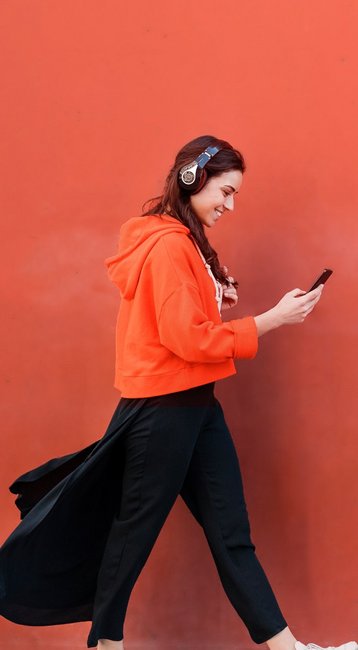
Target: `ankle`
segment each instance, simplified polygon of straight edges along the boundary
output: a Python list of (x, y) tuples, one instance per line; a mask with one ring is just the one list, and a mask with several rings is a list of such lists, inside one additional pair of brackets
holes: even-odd
[(124, 650), (123, 639), (120, 641), (115, 641), (107, 639), (99, 639), (98, 642), (97, 649), (100, 650)]
[(266, 642), (270, 650), (295, 650), (295, 643), (297, 640), (292, 633), (288, 626), (268, 640)]

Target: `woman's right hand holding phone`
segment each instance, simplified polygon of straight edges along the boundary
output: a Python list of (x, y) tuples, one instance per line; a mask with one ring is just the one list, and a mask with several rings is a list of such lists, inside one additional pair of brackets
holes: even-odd
[(287, 324), (291, 324), (303, 322), (308, 314), (312, 311), (314, 307), (320, 299), (324, 285), (322, 284), (316, 289), (308, 293), (306, 293), (299, 289), (295, 289), (285, 294), (273, 309), (276, 311), (277, 317), (280, 325)]
[(271, 330), (279, 327), (285, 324), (293, 324), (303, 322), (307, 316), (313, 309), (321, 297), (324, 285), (320, 284), (318, 288), (307, 293), (302, 290), (297, 288), (287, 292), (273, 308), (264, 313), (254, 317), (256, 324), (259, 336)]

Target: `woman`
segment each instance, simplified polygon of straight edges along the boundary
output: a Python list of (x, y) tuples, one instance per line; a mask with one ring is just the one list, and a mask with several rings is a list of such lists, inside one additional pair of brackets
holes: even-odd
[[(166, 180), (163, 195), (151, 200), (151, 209), (127, 221), (121, 227), (117, 254), (105, 260), (110, 278), (120, 289), (121, 300), (116, 329), (116, 359), (115, 384), (122, 396), (103, 439), (76, 453), (54, 459), (18, 478), (9, 489), (19, 495), (17, 502), (23, 520), (2, 548), (2, 579), (0, 587), (0, 611), (11, 620), (29, 625), (45, 625), (83, 620), (93, 620), (86, 647), (123, 649), (123, 625), (131, 591), (179, 493), (202, 528), (214, 559), (223, 588), (255, 644), (266, 642), (271, 650), (304, 650), (308, 647), (296, 640), (289, 628), (258, 559), (251, 536), (238, 458), (221, 406), (214, 394), (215, 381), (236, 373), (233, 359), (256, 357), (259, 336), (282, 325), (303, 322), (321, 297), (323, 285), (306, 295), (300, 288), (287, 293), (273, 308), (262, 314), (222, 322), (221, 311), (237, 305), (237, 282), (222, 267), (204, 232), (234, 208), (234, 196), (239, 192), (245, 167), (242, 155), (227, 142), (211, 136), (201, 136), (185, 145), (179, 152)], [(341, 645), (342, 650), (358, 650), (356, 642)], [(35, 570), (29, 566), (30, 551), (36, 554)]]

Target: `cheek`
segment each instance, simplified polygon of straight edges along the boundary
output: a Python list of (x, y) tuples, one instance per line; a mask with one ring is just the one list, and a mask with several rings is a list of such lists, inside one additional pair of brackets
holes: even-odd
[(220, 192), (210, 192), (206, 198), (206, 204), (208, 208), (214, 208), (222, 204), (222, 197)]
[(216, 190), (206, 188), (197, 195), (193, 195), (191, 198), (191, 204), (195, 211), (199, 214), (205, 214), (206, 211), (211, 211), (217, 207), (222, 205), (224, 200), (221, 192)]
[(218, 191), (212, 193), (212, 200), (214, 204), (219, 206), (222, 205), (225, 199), (225, 198), (220, 190), (216, 190)]

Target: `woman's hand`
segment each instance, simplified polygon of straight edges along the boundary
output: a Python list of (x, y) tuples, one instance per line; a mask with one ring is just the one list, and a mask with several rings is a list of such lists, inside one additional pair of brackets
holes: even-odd
[(302, 323), (320, 299), (324, 285), (322, 283), (318, 288), (313, 291), (306, 293), (302, 290), (297, 288), (285, 294), (277, 304), (271, 309), (264, 313), (254, 317), (256, 324), (259, 336), (273, 329), (280, 327), (281, 325), (288, 324)]
[(306, 293), (300, 289), (295, 289), (285, 294), (273, 309), (276, 313), (280, 325), (287, 324), (293, 324), (303, 322), (307, 316), (313, 309), (319, 300), (321, 296), (324, 284), (320, 284), (318, 288), (313, 291)]
[[(221, 309), (228, 309), (234, 307), (237, 303), (239, 299), (236, 289), (231, 283), (234, 282), (234, 278), (230, 276), (226, 276), (230, 284), (227, 286), (224, 285), (223, 290), (222, 304)], [(225, 266), (223, 266), (223, 269), (226, 275), (229, 269)]]

